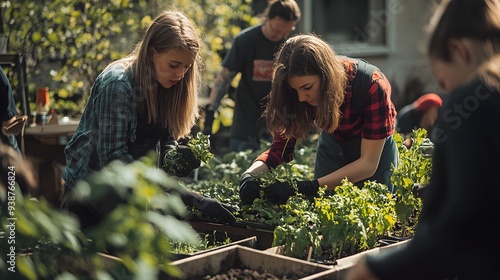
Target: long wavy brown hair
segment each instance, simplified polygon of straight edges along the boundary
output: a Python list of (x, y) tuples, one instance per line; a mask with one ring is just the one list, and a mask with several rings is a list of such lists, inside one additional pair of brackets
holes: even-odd
[[(183, 13), (179, 11), (165, 11), (156, 17), (145, 33), (143, 39), (129, 56), (113, 63), (125, 63), (126, 67), (135, 67), (135, 76), (141, 111), (148, 109), (148, 122), (158, 122), (169, 129), (173, 137), (177, 139), (187, 136), (196, 122), (199, 115), (197, 98), (201, 85), (202, 58), (200, 52), (202, 48), (202, 43), (199, 36), (199, 32), (194, 23)], [(158, 90), (159, 85), (155, 77), (154, 67), (149, 55), (152, 48), (161, 53), (175, 49), (189, 51), (196, 57), (193, 64), (178, 83), (159, 95)]]
[[(331, 46), (317, 35), (306, 35), (300, 34), (290, 38), (282, 45), (275, 58), (271, 91), (266, 109), (264, 113), (269, 131), (274, 136), (278, 134), (289, 137), (293, 136), (299, 139), (303, 138), (314, 129), (318, 127), (330, 133), (337, 128), (342, 114), (340, 108), (344, 100), (347, 77), (346, 70)], [(293, 77), (309, 76), (312, 75), (319, 75), (321, 83), (318, 102), (318, 106), (313, 106), (305, 102), (300, 102), (296, 91), (290, 87), (288, 80)]]

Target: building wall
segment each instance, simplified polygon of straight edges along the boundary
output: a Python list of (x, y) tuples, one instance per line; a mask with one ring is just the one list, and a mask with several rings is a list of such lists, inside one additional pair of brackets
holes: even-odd
[[(430, 92), (441, 93), (433, 78), (426, 54), (427, 25), (432, 14), (435, 0), (422, 0), (418, 1), (408, 0), (386, 0), (385, 5), (385, 11), (377, 11), (380, 15), (379, 19), (375, 18), (375, 27), (385, 25), (387, 37), (387, 43), (386, 48), (372, 47), (366, 47), (362, 49), (350, 46), (346, 47), (333, 44), (334, 48), (340, 54), (355, 57), (361, 57), (380, 68), (390, 80), (393, 87), (393, 100), (398, 109), (404, 105), (410, 103), (423, 93)], [(312, 28), (308, 17), (314, 17), (310, 7), (315, 0), (302, 0), (298, 1), (303, 11), (303, 17), (299, 25), (298, 32), (309, 33)], [(367, 32), (370, 26), (353, 27)], [(373, 21), (371, 27), (373, 28)]]
[[(400, 13), (394, 15), (394, 26), (391, 27), (391, 49), (387, 56), (369, 57), (367, 59), (380, 66), (391, 81), (395, 90), (394, 94), (398, 103), (409, 103), (425, 92), (439, 91), (432, 76), (426, 53), (427, 27), (430, 18), (432, 14), (432, 1), (427, 0), (422, 1), (400, 0)], [(419, 83), (414, 79), (416, 78), (422, 83)]]

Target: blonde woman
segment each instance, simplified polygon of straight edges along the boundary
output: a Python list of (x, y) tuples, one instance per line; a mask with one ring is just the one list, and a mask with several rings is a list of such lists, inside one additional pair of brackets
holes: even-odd
[[(201, 44), (196, 27), (186, 15), (177, 11), (165, 11), (156, 18), (146, 32), (143, 38), (131, 55), (110, 64), (97, 78), (92, 88), (91, 94), (75, 134), (65, 148), (67, 163), (63, 175), (65, 182), (65, 194), (70, 193), (78, 181), (84, 179), (92, 172), (100, 170), (107, 164), (114, 160), (120, 160), (127, 163), (136, 160), (159, 147), (161, 160), (163, 154), (175, 145), (177, 140), (188, 135), (198, 116), (197, 97), (200, 79), (200, 54)], [(109, 205), (115, 205), (114, 196), (110, 195), (102, 201), (86, 205), (75, 203), (69, 205), (69, 210), (75, 212), (83, 221), (83, 227), (95, 224), (109, 209)], [(206, 213), (225, 222), (234, 221), (234, 216), (217, 201), (190, 192), (190, 197), (183, 197), (186, 204), (194, 205)], [(183, 157), (175, 164), (183, 167), (171, 174), (180, 177), (189, 175), (191, 171), (199, 166), (200, 162), (187, 147), (177, 147)]]

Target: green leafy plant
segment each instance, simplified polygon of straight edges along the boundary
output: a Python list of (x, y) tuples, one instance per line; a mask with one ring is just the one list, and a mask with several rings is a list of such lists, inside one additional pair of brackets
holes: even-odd
[(344, 179), (341, 186), (336, 187), (334, 195), (328, 196), (321, 195), (315, 199), (314, 211), (319, 217), (319, 230), (323, 236), (322, 243), (328, 245), (333, 259), (354, 254), (366, 249), (374, 248), (379, 237), (389, 233), (393, 228), (397, 219), (394, 206), (395, 202), (387, 187), (383, 184), (372, 182), (366, 182), (363, 188), (361, 189)]
[[(76, 186), (75, 194), (82, 199), (90, 199), (99, 198), (110, 185), (125, 202), (120, 204), (96, 226), (87, 232), (83, 233), (74, 217), (52, 208), (46, 201), (23, 198), (22, 194), (16, 194), (16, 203), (15, 256), (17, 273), (27, 279), (53, 279), (66, 276), (99, 278), (104, 279), (130, 277), (141, 279), (156, 279), (160, 271), (172, 275), (179, 275), (179, 271), (170, 265), (171, 253), (171, 242), (182, 242), (196, 244), (200, 242), (197, 234), (187, 223), (180, 221), (177, 217), (186, 215), (186, 209), (177, 193), (182, 191), (177, 181), (169, 177), (161, 170), (153, 166), (157, 159), (153, 156), (128, 164), (116, 161), (109, 164), (102, 170), (93, 174)], [(4, 199), (0, 211), (1, 229), (6, 237), (9, 214), (6, 202)], [(10, 279), (11, 272), (7, 269), (3, 253), (0, 274), (6, 279)], [(110, 262), (103, 259), (102, 252), (110, 252), (118, 258)], [(0, 240), (1, 252), (7, 252), (11, 249), (5, 240)]]
[(261, 200), (253, 204), (253, 210), (257, 212), (260, 217), (268, 216), (270, 220), (274, 222), (273, 239), (273, 246), (282, 246), (284, 255), (305, 259), (310, 249), (318, 256), (322, 254), (321, 242), (320, 223), (319, 217), (316, 212), (312, 203), (301, 195), (290, 197), (286, 204), (280, 205), (270, 205)]
[[(0, 274), (3, 279), (22, 276), (26, 279), (50, 278), (57, 274), (59, 270), (57, 263), (61, 254), (73, 254), (78, 261), (84, 262), (86, 257), (97, 256), (84, 249), (90, 244), (85, 236), (79, 229), (78, 221), (73, 217), (57, 211), (44, 199), (38, 200), (23, 196), (17, 186), (14, 191), (9, 192), (9, 196), (16, 200), (3, 200), (0, 212), (1, 235), (0, 240), (0, 251), (7, 253), (1, 255)], [(97, 274), (102, 273), (102, 267), (96, 263), (95, 269)], [(8, 201), (15, 202), (9, 208)]]
[[(412, 146), (408, 148), (404, 146), (402, 134), (394, 134), (399, 152), (399, 165), (394, 170), (392, 181), (396, 188), (396, 192), (391, 194), (385, 185), (374, 182), (367, 182), (362, 190), (345, 179), (341, 186), (337, 186), (335, 192), (327, 195), (321, 188), (317, 197), (312, 200), (301, 195), (291, 196), (286, 204), (280, 205), (271, 204), (263, 199), (256, 199), (251, 206), (241, 206), (237, 215), (238, 219), (259, 223), (273, 232), (275, 246), (282, 246), (285, 254), (304, 259), (311, 254), (313, 258), (332, 261), (338, 258), (354, 254), (378, 246), (378, 240), (386, 236), (399, 237), (409, 237), (415, 224), (416, 216), (421, 206), (421, 201), (413, 195), (413, 183), (426, 184), (430, 177), (432, 143), (427, 139), (425, 130), (419, 130), (414, 133)], [(214, 157), (209, 165), (200, 167), (200, 180), (188, 186), (232, 205), (239, 205), (239, 175), (248, 168), (261, 151), (253, 153), (227, 153), (222, 158)], [(307, 141), (297, 143), (294, 161), (290, 163), (285, 163), (266, 173), (256, 176), (265, 186), (277, 181), (287, 181), (293, 185), (295, 180), (308, 180), (313, 177), (315, 145), (315, 137)], [(405, 232), (401, 231), (401, 225), (406, 225)]]
[(214, 155), (210, 151), (210, 145), (209, 136), (202, 134), (204, 133), (198, 132), (193, 138), (188, 141), (187, 145), (191, 150), (195, 156), (197, 158), (201, 161), (205, 163), (207, 163), (212, 159)]
[[(188, 139), (187, 146), (196, 158), (202, 162), (207, 163), (213, 156), (209, 149), (210, 149), (210, 144), (209, 137), (201, 133), (197, 133), (195, 137)], [(181, 171), (185, 168), (180, 162), (183, 156), (182, 151), (185, 147), (181, 148), (176, 144), (171, 149), (167, 150), (163, 156), (162, 161), (163, 166), (161, 167), (165, 170), (170, 174), (176, 174)]]
[(412, 234), (414, 230), (414, 226), (417, 222), (418, 214), (422, 206), (422, 201), (413, 194), (414, 184), (427, 185), (430, 180), (432, 165), (432, 156), (431, 152), (434, 146), (427, 136), (427, 131), (424, 129), (416, 129), (411, 135), (411, 139), (412, 145), (408, 148), (405, 144), (403, 135), (398, 133), (393, 136), (398, 147), (399, 157), (398, 167), (393, 168), (394, 173), (391, 178), (391, 181), (395, 187), (396, 203), (396, 211), (401, 228), (401, 235), (403, 236)]

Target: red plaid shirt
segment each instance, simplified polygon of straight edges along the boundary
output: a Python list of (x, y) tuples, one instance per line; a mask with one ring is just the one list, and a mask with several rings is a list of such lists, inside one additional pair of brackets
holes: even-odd
[[(338, 141), (342, 141), (352, 139), (361, 136), (362, 138), (375, 140), (384, 139), (394, 133), (396, 114), (396, 110), (391, 100), (391, 87), (389, 82), (381, 71), (375, 71), (372, 77), (372, 83), (369, 89), (369, 94), (370, 100), (369, 105), (364, 108), (364, 117), (359, 116), (355, 111), (352, 102), (352, 82), (356, 74), (357, 68), (357, 64), (356, 60), (349, 58), (341, 58), (346, 68), (348, 79), (347, 86), (345, 90), (345, 98), (344, 103), (341, 108), (343, 114), (338, 127), (332, 134)], [(283, 137), (275, 137), (270, 148), (258, 156), (256, 160), (260, 160), (266, 163), (268, 166), (273, 168), (282, 163), (283, 161), (288, 162), (293, 159), (293, 153), (296, 140), (294, 137), (287, 139)]]

